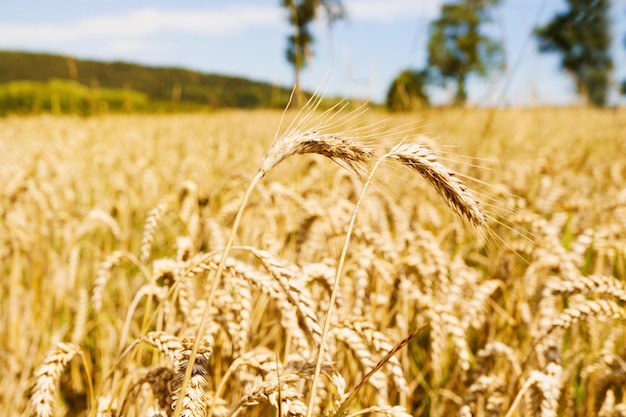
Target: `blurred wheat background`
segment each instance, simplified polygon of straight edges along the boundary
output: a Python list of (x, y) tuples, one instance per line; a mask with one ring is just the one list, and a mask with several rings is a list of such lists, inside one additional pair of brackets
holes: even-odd
[[(319, 338), (349, 221), (364, 183), (362, 178), (319, 155), (296, 155), (270, 171), (251, 194), (212, 304), (184, 398), (183, 415), (306, 415), (332, 415), (380, 359), (412, 331), (418, 334), (369, 378), (345, 410), (345, 415), (449, 416), (626, 416), (624, 330), (626, 213), (626, 112), (579, 109), (429, 109), (420, 113), (389, 116), (371, 111), (343, 121), (340, 132), (357, 132), (375, 151), (403, 141), (428, 146), (478, 198), (488, 218), (486, 228), (478, 230), (453, 213), (429, 182), (399, 164), (382, 163), (362, 201), (349, 244), (327, 342), (319, 387), (310, 409), (308, 402)], [(0, 266), (3, 277), (0, 287), (0, 415), (171, 416), (181, 396), (181, 385), (211, 281), (242, 198), (280, 124), (281, 112), (256, 110), (168, 116), (108, 115), (86, 118), (67, 116), (8, 117), (0, 120), (3, 136), (0, 157)]]

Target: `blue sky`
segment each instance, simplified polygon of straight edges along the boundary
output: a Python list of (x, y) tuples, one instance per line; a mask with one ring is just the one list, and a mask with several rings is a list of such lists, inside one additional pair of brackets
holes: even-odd
[[(145, 64), (187, 67), (203, 72), (242, 76), (287, 86), (293, 84), (293, 71), (285, 59), (286, 38), (290, 29), (285, 12), (279, 5), (281, 0), (180, 0), (176, 2), (161, 0), (115, 0), (105, 1), (65, 0), (54, 2), (39, 0), (20, 0), (0, 3), (0, 49), (15, 49), (66, 54), (81, 58), (131, 61)], [(428, 23), (437, 16), (442, 0), (344, 0), (349, 16), (348, 20), (339, 22), (329, 31), (323, 20), (315, 25), (314, 59), (303, 73), (303, 86), (314, 90), (328, 73), (333, 77), (327, 92), (382, 101), (393, 78), (406, 67), (419, 68), (425, 66)], [(530, 37), (533, 26), (546, 22), (557, 12), (565, 9), (564, 0), (504, 0), (494, 14), (495, 19), (488, 32), (504, 43), (508, 71), (485, 79), (471, 78), (469, 86), (469, 102), (480, 105), (509, 103), (516, 105), (577, 103), (573, 82), (559, 70), (558, 55), (538, 55), (536, 41)], [(626, 32), (626, 0), (612, 0), (612, 31), (614, 35), (613, 55), (615, 66), (615, 82), (626, 78), (626, 49), (622, 43)], [(453, 96), (450, 88), (433, 91), (436, 100), (443, 101)], [(613, 93), (612, 101), (626, 102)]]

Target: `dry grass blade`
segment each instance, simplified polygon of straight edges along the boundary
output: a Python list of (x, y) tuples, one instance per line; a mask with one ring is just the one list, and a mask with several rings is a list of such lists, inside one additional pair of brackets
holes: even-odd
[(469, 188), (458, 178), (454, 172), (439, 162), (437, 156), (430, 150), (418, 144), (399, 144), (392, 149), (390, 153), (390, 158), (394, 158), (404, 165), (416, 171), (434, 186), (439, 193), (444, 197), (448, 204), (459, 216), (464, 217), (473, 225), (480, 229), (486, 225), (486, 216), (477, 199)]
[(347, 396), (333, 416), (334, 417), (340, 417), (344, 415), (351, 402), (356, 396), (358, 392), (378, 370), (380, 370), (389, 359), (397, 352), (403, 348), (412, 340), (419, 335), (419, 334), (427, 325), (422, 325), (415, 330), (396, 345), (377, 363), (375, 367), (370, 370), (352, 392)]

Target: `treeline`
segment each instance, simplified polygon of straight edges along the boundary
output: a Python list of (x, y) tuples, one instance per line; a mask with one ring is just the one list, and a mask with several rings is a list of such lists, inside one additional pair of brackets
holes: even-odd
[[(422, 68), (408, 68), (399, 74), (388, 89), (387, 106), (391, 111), (403, 111), (429, 106), (429, 88), (453, 86), (456, 90), (452, 105), (464, 105), (467, 99), (467, 79), (471, 75), (484, 77), (493, 72), (504, 71), (507, 65), (500, 40), (489, 34), (485, 27), (494, 23), (495, 10), (505, 0), (448, 0), (442, 3), (439, 16), (429, 24), (426, 65)], [(608, 106), (611, 90), (619, 87), (621, 94), (626, 94), (626, 79), (619, 84), (614, 82), (614, 64), (610, 50), (613, 34), (610, 29), (611, 21), (611, 0), (564, 0), (565, 10), (558, 12), (544, 25), (534, 27), (532, 35), (540, 52), (560, 55), (560, 65), (563, 73), (574, 81), (576, 92), (589, 104), (599, 107)], [(626, 36), (622, 42), (626, 48)]]
[(88, 114), (107, 109), (111, 111), (137, 110), (141, 111), (186, 110), (229, 107), (233, 108), (284, 107), (288, 102), (290, 90), (285, 88), (243, 78), (206, 74), (179, 68), (157, 68), (122, 62), (107, 63), (89, 60), (81, 60), (52, 54), (0, 51), (0, 113), (44, 111), (74, 112)]

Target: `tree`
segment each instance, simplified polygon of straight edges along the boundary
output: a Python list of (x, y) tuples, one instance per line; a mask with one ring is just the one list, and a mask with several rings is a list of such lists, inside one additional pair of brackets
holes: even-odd
[(429, 106), (429, 99), (424, 89), (427, 79), (426, 71), (419, 71), (406, 69), (395, 78), (390, 87), (387, 94), (387, 108), (391, 111), (409, 111)]
[(460, 0), (453, 3), (442, 4), (441, 16), (430, 24), (430, 36), (428, 44), (428, 64), (435, 78), (440, 80), (445, 85), (449, 80), (454, 80), (456, 84), (455, 105), (463, 105), (467, 98), (466, 82), (469, 74), (474, 73), (481, 76), (485, 76), (490, 68), (500, 65), (502, 56), (499, 43), (480, 32), (481, 25), (491, 21), (489, 14), (490, 7), (498, 4), (501, 0)]
[[(626, 79), (624, 79), (620, 87), (620, 92), (622, 95), (626, 95)], [(624, 45), (626, 48), (626, 36), (624, 36)]]
[(586, 96), (589, 101), (598, 107), (606, 104), (611, 72), (613, 68), (613, 64), (609, 51), (611, 40), (608, 15), (610, 4), (610, 0), (567, 0), (569, 10), (556, 15), (546, 26), (535, 28), (535, 35), (539, 41), (539, 48), (541, 52), (558, 52), (562, 55), (561, 66), (574, 77), (575, 82), (578, 93)]
[(294, 97), (296, 107), (300, 92), (300, 72), (307, 64), (312, 54), (311, 46), (315, 41), (310, 29), (310, 24), (318, 17), (320, 10), (324, 10), (329, 26), (338, 20), (346, 17), (345, 9), (340, 0), (282, 0), (282, 6), (289, 11), (289, 20), (294, 29), (294, 33), (288, 37), (286, 56), (288, 62), (293, 65), (295, 77)]

